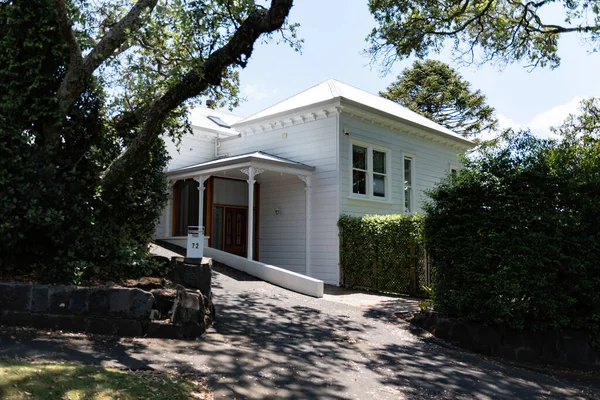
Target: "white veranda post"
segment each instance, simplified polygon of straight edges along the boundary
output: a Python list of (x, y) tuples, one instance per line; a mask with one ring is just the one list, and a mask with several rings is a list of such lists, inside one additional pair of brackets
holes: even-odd
[(256, 183), (255, 176), (265, 171), (263, 169), (257, 168), (251, 166), (247, 168), (241, 169), (241, 172), (248, 176), (248, 214), (247, 221), (248, 219), (247, 232), (247, 259), (251, 260), (253, 259), (254, 231), (254, 184)]
[(305, 274), (309, 277), (311, 273), (310, 256), (310, 236), (311, 204), (311, 180), (310, 176), (298, 175), (298, 178), (302, 180), (305, 184)]
[[(198, 213), (198, 225), (199, 229), (203, 227), (204, 221), (203, 222), (204, 200), (204, 189), (205, 191), (204, 183), (209, 179), (210, 175), (200, 175), (193, 178), (199, 183), (198, 191), (199, 190)], [(203, 234), (206, 235), (206, 233)]]
[(164, 234), (166, 238), (172, 236), (172, 219), (171, 221), (173, 210), (173, 189), (176, 182), (168, 179), (168, 204), (166, 209), (165, 220), (165, 230)]

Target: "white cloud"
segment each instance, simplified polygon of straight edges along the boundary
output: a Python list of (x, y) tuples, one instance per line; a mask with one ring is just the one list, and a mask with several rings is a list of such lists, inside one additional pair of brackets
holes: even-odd
[(550, 132), (550, 127), (556, 127), (562, 124), (565, 119), (571, 114), (578, 114), (580, 102), (585, 99), (592, 96), (576, 96), (568, 102), (564, 104), (558, 105), (536, 115), (531, 120), (527, 125), (535, 134), (541, 137), (550, 137), (554, 135)]
[(242, 96), (246, 98), (251, 101), (258, 101), (263, 99), (269, 96), (275, 95), (277, 93), (277, 89), (268, 90), (264, 88), (259, 85), (253, 84), (243, 84), (241, 92)]
[(571, 114), (579, 114), (579, 106), (581, 101), (592, 96), (576, 96), (566, 103), (554, 106), (533, 116), (530, 121), (520, 124), (508, 117), (502, 114), (497, 115), (500, 130), (510, 128), (515, 129), (525, 129), (529, 128), (536, 136), (546, 138), (556, 137), (549, 128), (561, 125), (564, 120)]
[(498, 114), (497, 117), (498, 121), (498, 125), (501, 130), (510, 129), (516, 129), (514, 130), (521, 128), (521, 125), (516, 122), (510, 118), (502, 114)]

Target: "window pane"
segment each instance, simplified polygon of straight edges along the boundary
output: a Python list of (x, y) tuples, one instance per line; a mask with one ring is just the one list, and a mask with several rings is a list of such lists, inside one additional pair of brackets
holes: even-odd
[(373, 151), (373, 171), (377, 173), (385, 174), (386, 172), (385, 167), (386, 169), (386, 153), (377, 151)]
[(385, 177), (384, 175), (380, 175), (374, 174), (373, 177), (373, 195), (379, 197), (385, 197)]
[(405, 187), (405, 194), (404, 192), (405, 198), (405, 213), (411, 213), (412, 211), (412, 201), (411, 196), (412, 192), (412, 188), (408, 187)]
[(353, 145), (353, 153), (352, 158), (353, 168), (356, 168), (366, 170), (367, 168), (367, 149), (359, 146)]
[(353, 170), (353, 193), (360, 194), (366, 194), (366, 173), (362, 171)]
[(405, 158), (404, 161), (404, 168), (405, 184), (410, 186), (411, 184), (412, 186), (412, 160), (409, 158)]

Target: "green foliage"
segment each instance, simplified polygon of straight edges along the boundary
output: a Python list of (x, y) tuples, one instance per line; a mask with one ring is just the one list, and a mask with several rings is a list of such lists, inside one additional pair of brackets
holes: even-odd
[(455, 55), (464, 62), (469, 63), (476, 61), (495, 61), (502, 64), (523, 61), (532, 66), (546, 66), (555, 67), (559, 65), (558, 42), (561, 34), (573, 32), (581, 34), (588, 42), (593, 50), (597, 50), (600, 36), (600, 4), (599, 0), (585, 1), (552, 1), (530, 2), (498, 0), (440, 2), (433, 0), (369, 0), (369, 7), (378, 25), (369, 36), (371, 46), (369, 51), (373, 57), (383, 57), (384, 64), (388, 69), (397, 58), (406, 58), (412, 55), (422, 58), (433, 52), (440, 52), (448, 39), (453, 42)]
[(420, 311), (424, 312), (432, 310), (433, 304), (431, 300), (429, 299), (423, 299), (418, 301), (418, 306)]
[(256, 40), (260, 38), (267, 40), (276, 32), (297, 49), (296, 25), (283, 26), (293, 4), (292, 0), (274, 0), (268, 10), (253, 0), (228, 1), (222, 0), (117, 0), (80, 1), (66, 0), (0, 1), (0, 183), (0, 275), (31, 274), (44, 281), (76, 282), (93, 277), (117, 278), (124, 275), (132, 277), (155, 269), (147, 257), (147, 245), (166, 197), (166, 183), (163, 174), (168, 156), (160, 136), (174, 138), (191, 129), (186, 116), (187, 106), (200, 96), (212, 98), (220, 105), (237, 105), (239, 84), (237, 71), (246, 66)]
[(564, 134), (560, 141), (539, 139), (526, 132), (506, 132), (495, 145), (486, 146), (464, 160), (464, 168), (454, 176), (449, 177), (428, 194), (432, 199), (426, 206), (425, 233), (426, 243), (434, 261), (435, 306), (437, 310), (458, 318), (521, 329), (545, 330), (570, 328), (590, 330), (600, 339), (600, 204), (597, 200), (600, 191), (600, 115), (597, 100), (584, 104), (584, 116), (571, 118), (555, 131)]
[(395, 81), (384, 92), (380, 92), (381, 96), (398, 103), (434, 121), (463, 136), (475, 136), (482, 132), (495, 130), (497, 126), (497, 120), (494, 115), (494, 109), (486, 104), (486, 98), (479, 90), (472, 91), (471, 84), (467, 81), (454, 69), (447, 64), (436, 60), (426, 60), (422, 61), (415, 61), (412, 66), (403, 70)]
[(359, 287), (383, 291), (401, 293), (408, 293), (410, 284), (409, 270), (417, 265), (423, 254), (424, 249), (422, 245), (422, 217), (418, 215), (379, 215), (359, 217), (345, 215), (340, 218), (339, 223), (341, 241), (340, 250), (343, 273), (343, 284), (348, 287)]
[(0, 55), (0, 91), (3, 95), (0, 105), (0, 234), (0, 275), (29, 274), (46, 281), (75, 282), (92, 277), (107, 277), (113, 279), (126, 275), (140, 274), (139, 266), (147, 257), (147, 244), (166, 197), (166, 184), (162, 173), (167, 161), (163, 141), (158, 141), (152, 149), (152, 161), (133, 178), (123, 182), (115, 192), (101, 196), (99, 189), (102, 171), (133, 138), (133, 127), (121, 124), (119, 128), (112, 126), (104, 113), (104, 94), (97, 82), (90, 82), (87, 89), (71, 110), (66, 121), (58, 126), (62, 142), (57, 154), (51, 158), (43, 149), (41, 128), (55, 122), (56, 106), (53, 96), (59, 85), (67, 56), (67, 50), (53, 25), (56, 18), (53, 2), (38, 0), (26, 4), (0, 8), (1, 31), (0, 42), (4, 50)]

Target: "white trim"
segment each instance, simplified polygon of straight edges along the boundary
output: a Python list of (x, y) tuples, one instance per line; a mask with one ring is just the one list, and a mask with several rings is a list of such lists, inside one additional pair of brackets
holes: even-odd
[(468, 139), (458, 136), (453, 135), (422, 125), (419, 123), (407, 120), (400, 117), (389, 114), (384, 111), (347, 99), (341, 97), (340, 104), (341, 112), (354, 116), (360, 119), (368, 120), (374, 123), (394, 129), (410, 133), (417, 136), (425, 138), (434, 142), (438, 142), (463, 151), (473, 148), (477, 145)]
[(341, 113), (338, 112), (336, 119), (336, 140), (335, 144), (336, 154), (336, 179), (337, 191), (336, 214), (336, 220), (335, 229), (337, 234), (336, 236), (338, 239), (335, 253), (335, 257), (338, 268), (335, 271), (336, 275), (335, 280), (339, 286), (341, 283), (341, 268), (340, 253), (339, 230), (337, 222), (341, 216), (342, 202), (342, 174), (341, 170), (342, 166), (341, 155), (341, 142), (343, 138), (344, 132), (341, 126)]
[(265, 115), (257, 118), (251, 116), (236, 123), (230, 126), (237, 129), (242, 132), (251, 132), (252, 128), (257, 126), (265, 130), (272, 130), (278, 123), (283, 123), (282, 128), (293, 124), (287, 121), (298, 119), (299, 123), (311, 122), (323, 118), (327, 118), (338, 111), (339, 104), (339, 98), (326, 99), (326, 100), (306, 105), (290, 110), (285, 110), (272, 114)]
[[(349, 197), (354, 199), (375, 201), (380, 202), (392, 203), (392, 164), (391, 160), (392, 156), (391, 148), (351, 137), (349, 139), (349, 165), (350, 171), (349, 178), (350, 180)], [(353, 147), (354, 145), (368, 149), (367, 150), (367, 168), (365, 172), (366, 174), (366, 195), (353, 193)], [(386, 160), (385, 187), (385, 197), (375, 196), (373, 193), (373, 177), (374, 173), (373, 168), (373, 151), (385, 153)]]
[(381, 204), (392, 205), (395, 203), (393, 201), (379, 200), (372, 198), (358, 197), (355, 195), (351, 195), (346, 197), (351, 200), (355, 200), (365, 202), (377, 203)]
[(197, 169), (195, 170), (191, 167), (189, 171), (182, 171), (167, 173), (168, 179), (177, 180), (191, 178), (200, 174), (205, 175), (214, 175), (220, 172), (234, 170), (238, 170), (250, 167), (255, 167), (256, 169), (260, 169), (294, 175), (305, 175), (307, 176), (312, 175), (312, 171), (295, 167), (287, 166), (276, 166), (271, 164), (251, 161), (251, 162), (232, 164), (224, 166), (205, 169)]

